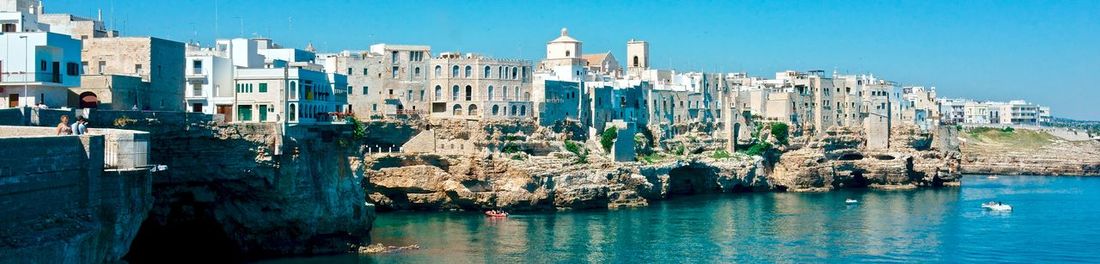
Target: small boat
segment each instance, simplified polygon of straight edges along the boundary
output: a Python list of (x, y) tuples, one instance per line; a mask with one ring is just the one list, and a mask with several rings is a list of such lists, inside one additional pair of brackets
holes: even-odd
[(859, 203), (859, 201), (854, 199), (849, 198), (845, 200), (845, 204), (855, 204)]
[(992, 202), (983, 203), (981, 206), (982, 208), (993, 211), (1012, 211), (1012, 207), (1010, 205), (999, 202), (994, 202), (990, 201)]
[(990, 176), (988, 176), (987, 179), (992, 179), (990, 180), (994, 179), (998, 179), (998, 176), (992, 175)]
[(485, 214), (487, 217), (494, 218), (499, 218), (508, 217), (508, 213), (502, 211), (498, 211), (490, 210), (491, 211), (486, 211)]

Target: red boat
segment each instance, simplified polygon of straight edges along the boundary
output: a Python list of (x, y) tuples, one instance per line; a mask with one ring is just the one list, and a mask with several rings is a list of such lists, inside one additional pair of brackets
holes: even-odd
[(507, 217), (508, 215), (508, 213), (502, 211), (498, 211), (490, 210), (491, 211), (486, 211), (485, 214), (487, 217), (494, 218), (500, 218)]

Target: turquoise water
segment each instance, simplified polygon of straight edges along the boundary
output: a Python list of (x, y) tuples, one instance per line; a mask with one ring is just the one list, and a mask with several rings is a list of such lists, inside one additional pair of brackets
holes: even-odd
[[(389, 245), (419, 244), (422, 249), (390, 254), (366, 256), (349, 255), (273, 260), (277, 263), (495, 263), (608, 262), (617, 263), (694, 262), (1091, 262), (1100, 261), (1100, 178), (1075, 177), (1002, 176), (994, 181), (980, 176), (966, 176), (961, 188), (903, 191), (839, 191), (824, 193), (747, 193), (686, 196), (656, 203), (649, 207), (624, 210), (518, 214), (506, 219), (487, 219), (478, 213), (381, 213), (372, 234), (373, 241)], [(979, 204), (991, 200), (999, 200), (1014, 206), (1014, 212), (1001, 213), (983, 211)], [(860, 200), (858, 205), (845, 205), (844, 200), (850, 197)]]

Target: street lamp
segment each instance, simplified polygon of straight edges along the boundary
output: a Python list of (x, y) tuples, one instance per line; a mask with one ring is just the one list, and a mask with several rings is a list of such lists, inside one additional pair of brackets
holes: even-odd
[[(19, 36), (19, 38), (24, 40), (24, 55), (27, 59), (27, 63), (25, 65), (25, 70), (24, 74), (25, 74), (23, 86), (24, 94), (23, 92), (25, 98), (29, 98), (28, 88), (28, 84), (30, 81), (27, 76), (30, 76), (31, 59), (27, 37), (26, 35)], [(29, 107), (30, 105), (29, 99), (24, 99), (24, 105)]]

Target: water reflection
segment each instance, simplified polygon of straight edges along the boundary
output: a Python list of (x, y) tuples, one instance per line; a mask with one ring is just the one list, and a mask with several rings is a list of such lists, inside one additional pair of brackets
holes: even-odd
[[(394, 263), (567, 262), (801, 262), (827, 259), (833, 262), (880, 262), (1043, 261), (1096, 260), (1100, 255), (1094, 249), (1100, 247), (1093, 238), (1100, 235), (1095, 223), (1100, 222), (1100, 178), (1002, 177), (995, 180), (968, 176), (961, 188), (903, 191), (838, 191), (823, 193), (747, 193), (676, 197), (644, 208), (603, 211), (516, 214), (506, 219), (488, 220), (477, 213), (389, 213), (380, 215), (372, 239), (390, 245), (421, 244), (421, 250), (393, 254), (350, 258), (346, 256), (285, 260), (280, 262), (300, 262), (304, 261)], [(1009, 213), (993, 213), (982, 210), (979, 203), (993, 199), (1007, 201), (1018, 209)], [(844, 204), (847, 197), (859, 200), (857, 205)], [(1068, 211), (1067, 204), (1077, 205)]]

